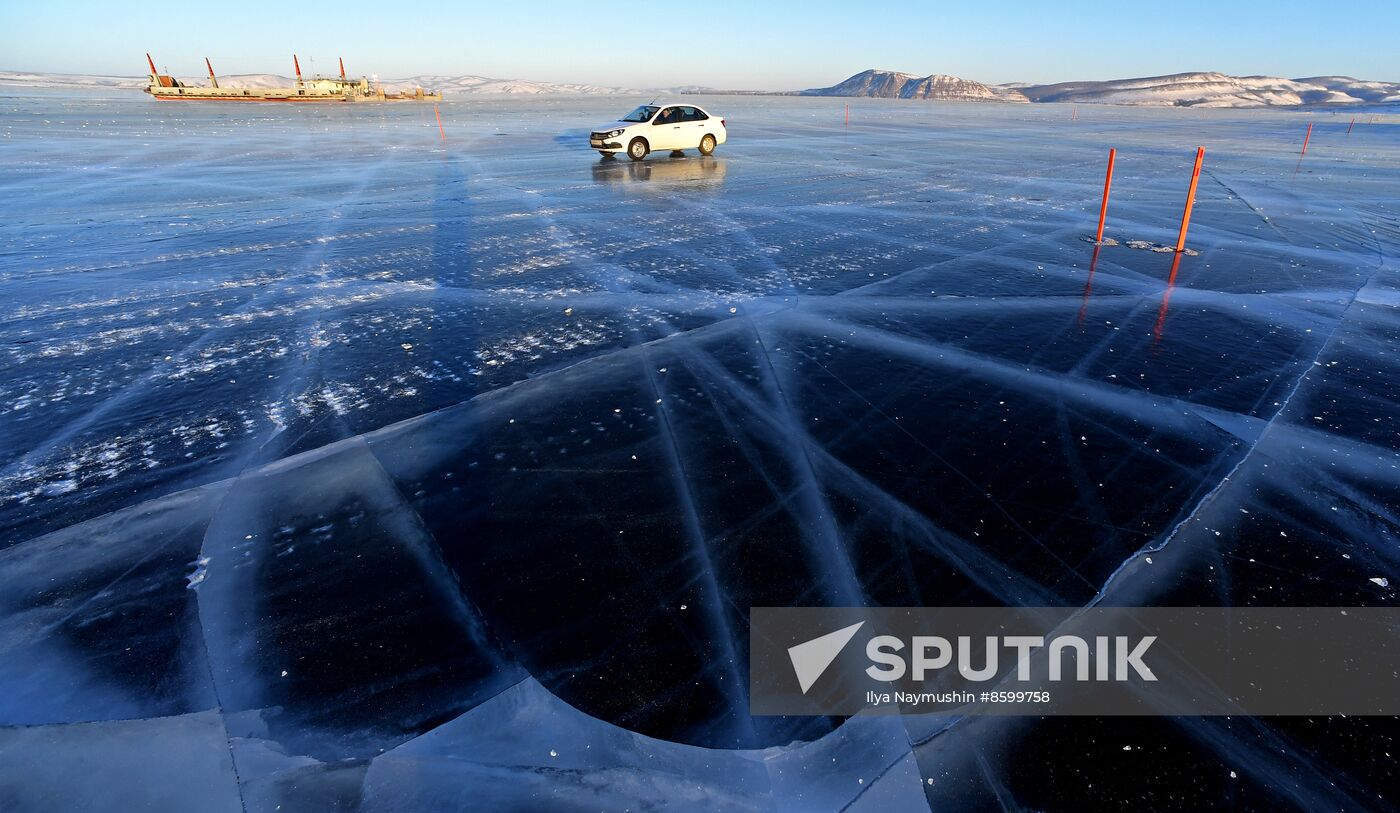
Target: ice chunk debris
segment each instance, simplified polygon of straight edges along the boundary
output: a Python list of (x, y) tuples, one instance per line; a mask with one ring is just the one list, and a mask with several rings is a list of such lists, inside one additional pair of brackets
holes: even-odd
[(196, 566), (195, 570), (187, 576), (187, 589), (194, 589), (204, 581), (207, 577), (207, 567), (211, 560), (210, 557), (202, 557), (190, 563)]

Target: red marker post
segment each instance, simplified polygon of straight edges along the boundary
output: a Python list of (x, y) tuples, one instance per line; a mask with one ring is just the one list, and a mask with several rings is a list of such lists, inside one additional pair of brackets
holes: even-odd
[(1116, 149), (1111, 148), (1109, 154), (1101, 207), (1095, 240), (1096, 244), (1102, 244), (1109, 198), (1116, 154)]
[(445, 142), (445, 131), (443, 128), (438, 105), (434, 104), (435, 117), (436, 117), (440, 132), (440, 140)]
[(1313, 127), (1313, 123), (1309, 123), (1300, 155), (1300, 157), (1305, 156)]
[(1197, 190), (1204, 154), (1204, 147), (1198, 147), (1192, 176), (1184, 209), (1177, 243), (1175, 251), (1179, 254), (1185, 250), (1185, 244), (1190, 218)]
[(845, 104), (845, 125), (848, 126), (849, 124), (849, 104)]

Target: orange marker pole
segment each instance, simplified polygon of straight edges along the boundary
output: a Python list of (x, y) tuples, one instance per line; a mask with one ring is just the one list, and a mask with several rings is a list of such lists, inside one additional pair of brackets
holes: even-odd
[(1107, 210), (1115, 161), (1116, 149), (1110, 148), (1101, 207), (1096, 236), (1095, 240), (1096, 244), (1102, 244)]
[(445, 141), (445, 131), (443, 127), (438, 106), (435, 103), (434, 108), (435, 114), (440, 132), (440, 140)]
[(1313, 123), (1309, 123), (1300, 155), (1300, 156), (1305, 156), (1313, 127)]
[(849, 104), (845, 104), (845, 125), (848, 126), (849, 124)]
[(1177, 243), (1175, 251), (1179, 253), (1184, 251), (1189, 222), (1196, 194), (1205, 151), (1203, 147), (1198, 147), (1192, 176), (1185, 205)]
[(1348, 127), (1347, 134), (1349, 136), (1354, 126), (1356, 119), (1354, 115), (1350, 122)]

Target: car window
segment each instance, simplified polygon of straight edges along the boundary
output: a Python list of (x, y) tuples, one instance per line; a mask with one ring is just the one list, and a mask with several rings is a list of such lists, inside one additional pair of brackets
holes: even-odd
[(654, 106), (646, 105), (638, 107), (619, 120), (629, 122), (644, 122), (649, 120), (656, 112), (658, 108)]
[(689, 121), (703, 121), (708, 119), (707, 114), (697, 108), (691, 107), (682, 108), (684, 115), (684, 120)]
[(657, 125), (672, 124), (677, 123), (681, 120), (678, 115), (680, 108), (665, 108), (653, 123)]

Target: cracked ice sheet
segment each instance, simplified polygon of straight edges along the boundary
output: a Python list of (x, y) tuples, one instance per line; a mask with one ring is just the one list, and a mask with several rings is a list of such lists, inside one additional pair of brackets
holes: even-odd
[[(1083, 186), (1098, 163), (1088, 143), (1108, 136), (1125, 143), (1113, 223), (1144, 237), (1180, 193), (1162, 178), (1173, 137), (1201, 126), (1140, 111), (1106, 111), (1101, 132), (1070, 137), (1045, 111), (877, 107), (859, 140), (821, 120), (820, 102), (774, 102), (791, 131), (774, 126), (773, 111), (752, 100), (728, 99), (740, 137), (717, 159), (581, 165), (573, 151), (582, 120), (604, 115), (599, 102), (467, 105), (446, 111), (462, 141), (445, 154), (422, 143), (425, 122), (409, 109), (347, 115), (345, 111), (163, 112), (120, 98), (93, 100), (57, 94), (41, 125), (24, 99), (9, 108), (6, 133), (36, 146), (5, 187), (27, 203), (5, 227), (23, 253), (0, 269), (0, 281), (24, 288), (2, 329), (17, 373), (0, 385), (6, 445), (0, 446), (0, 525), (9, 543), (157, 494), (231, 475), (244, 467), (384, 425), (594, 355), (718, 318), (734, 298), (857, 291), (884, 296), (942, 295), (1055, 294), (1077, 289), (1086, 247), (1079, 240)], [(1350, 201), (1304, 196), (1259, 177), (1269, 151), (1228, 149), (1242, 134), (1283, 127), (1284, 117), (1265, 113), (1216, 119), (1210, 171), (1221, 188), (1203, 196), (1195, 237), (1206, 253), (1199, 265), (1231, 269), (1210, 287), (1346, 290), (1329, 269), (1369, 224)], [(1106, 252), (1101, 284), (1120, 266), (1141, 295), (1160, 289), (1160, 256), (1123, 249)], [(361, 158), (352, 164), (295, 158), (302, 142), (334, 153), (338, 144)], [(1348, 185), (1377, 183), (1343, 168)], [(587, 298), (571, 320), (550, 318)], [(82, 240), (63, 223), (82, 218)], [(1289, 242), (1282, 255), (1258, 237), (1270, 240)]]
[(526, 680), (460, 717), (373, 760), (366, 779), (362, 810), (366, 813), (470, 807), (497, 810), (578, 810), (657, 809), (731, 811), (768, 811), (774, 809), (761, 753), (704, 749), (654, 741), (579, 713), (548, 693), (535, 680)]
[(25, 811), (79, 810), (117, 813), (132, 810), (173, 811), (193, 808), (219, 813), (236, 813), (243, 810), (222, 721), (215, 711), (180, 716), (64, 725), (0, 728), (0, 799), (6, 810)]
[[(1394, 573), (1400, 530), (1394, 495), (1400, 491), (1400, 447), (1393, 430), (1395, 358), (1392, 348), (1400, 333), (1400, 315), (1393, 306), (1376, 306), (1397, 283), (1394, 270), (1374, 276), (1320, 352), (1309, 374), (1237, 468), (1174, 535), (1166, 548), (1133, 558), (1110, 584), (1105, 602), (1167, 606), (1375, 606), (1395, 603), (1394, 585), (1377, 583), (1377, 574)], [(1310, 809), (1363, 809), (1392, 807), (1394, 718), (1274, 718), (965, 720), (951, 727), (941, 720), (907, 719), (923, 774), (932, 781), (928, 795), (930, 807), (958, 807), (970, 797), (1034, 807), (1097, 808), (1128, 797), (1138, 803), (1187, 809), (1217, 806), (1222, 798)], [(1063, 782), (1066, 773), (1092, 781)], [(1062, 755), (1047, 763), (1047, 750)]]
[(194, 591), (187, 587), (197, 571), (205, 530), (227, 488), (219, 484), (178, 494), (119, 514), (91, 521), (0, 551), (0, 573), (4, 573), (4, 589), (0, 593), (0, 726), (49, 724), (184, 714), (216, 707)]
[[(225, 717), (249, 808), (356, 798), (375, 756), (480, 701), (497, 685), (486, 675), (462, 696), (435, 688), (433, 676), (504, 661), (495, 678), (512, 681), (522, 668), (570, 706), (637, 733), (730, 750), (855, 735), (837, 721), (748, 718), (742, 694), (746, 608), (755, 603), (1083, 601), (1138, 546), (1162, 544), (1188, 514), (1179, 539), (1117, 572), (1111, 586), (1137, 595), (1230, 596), (1366, 598), (1388, 557), (1393, 436), (1394, 285), (1378, 272), (1394, 255), (1396, 154), (1380, 127), (1322, 139), (1294, 178), (1295, 114), (1101, 110), (1070, 128), (1058, 108), (871, 103), (849, 131), (821, 99), (722, 99), (736, 137), (713, 159), (598, 165), (576, 140), (613, 105), (599, 100), (445, 104), (452, 141), (443, 152), (420, 109), (154, 112), (143, 100), (75, 101), (57, 94), (42, 126), (23, 105), (4, 110), (6, 133), (38, 147), (0, 185), (27, 205), (0, 226), (20, 252), (3, 258), (5, 395), (0, 415), (5, 545), (152, 497), (242, 473), (208, 540), (218, 549), (196, 594), (177, 560), (109, 583), (155, 606), (196, 595), (233, 701)], [(1127, 724), (1057, 721), (1036, 726), (938, 723), (916, 729), (918, 765), (935, 808), (1125, 803), (1140, 796), (1132, 768), (1081, 742), (1118, 740)], [(1284, 732), (1156, 724), (1152, 736), (1167, 743), (1150, 781), (1168, 799), (1178, 784), (1204, 807), (1228, 794), (1257, 807), (1369, 799), (1383, 782), (1357, 742), (1388, 734), (1383, 722), (1329, 721)], [(425, 617), (460, 661), (395, 671), (372, 658), (333, 692), (308, 691), (270, 661), (313, 658), (309, 630), (376, 650)], [(1107, 141), (1121, 150), (1109, 236), (1169, 242), (1194, 143), (1210, 148), (1190, 245), (1173, 286), (1162, 254), (1086, 244)], [(122, 670), (79, 663), (95, 646), (71, 635), (50, 651), (55, 672), (84, 678), (46, 720), (121, 715)], [(420, 598), (408, 611), (340, 598), (381, 568)], [(1085, 777), (1069, 788), (996, 756), (1002, 747)], [(440, 596), (452, 580), (488, 630), (485, 649)], [(1253, 754), (1238, 786), (1206, 773), (1236, 747)], [(1233, 556), (1186, 541), (1205, 524), (1237, 535)], [(1281, 530), (1298, 540), (1281, 570), (1258, 566)], [(360, 154), (361, 163), (303, 161), (302, 146)], [(365, 447), (323, 445), (420, 414), (366, 438)], [(355, 711), (337, 728), (325, 711), (346, 697)], [(1344, 776), (1345, 799), (1322, 787), (1317, 776)], [(1317, 355), (1334, 327), (1347, 353)], [(1296, 414), (1279, 411), (1303, 374)], [(40, 613), (68, 611), (32, 590)], [(232, 552), (249, 551), (250, 569), (233, 569)], [(310, 449), (280, 469), (265, 463)]]
[(231, 735), (273, 740), (290, 752), (326, 760), (367, 757), (425, 730), (519, 679), (511, 659), (497, 651), (477, 610), (444, 565), (438, 549), (360, 439), (353, 439), (246, 474), (232, 484), (206, 534), (202, 553), (209, 575), (198, 586), (200, 615), (221, 707), (238, 719), (229, 723)]

